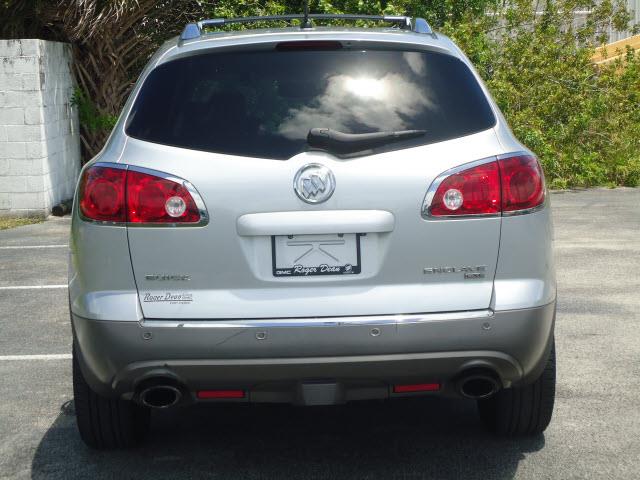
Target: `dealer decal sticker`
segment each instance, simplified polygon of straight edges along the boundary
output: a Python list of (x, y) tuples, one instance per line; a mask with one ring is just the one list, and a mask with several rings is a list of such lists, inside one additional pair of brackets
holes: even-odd
[(163, 303), (165, 302), (171, 304), (188, 304), (192, 303), (193, 299), (193, 293), (176, 293), (168, 292), (163, 294), (149, 293), (145, 293), (143, 297), (143, 303)]

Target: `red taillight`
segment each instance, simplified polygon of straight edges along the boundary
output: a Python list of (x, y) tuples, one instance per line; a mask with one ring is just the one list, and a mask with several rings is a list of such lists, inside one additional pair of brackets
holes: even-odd
[(484, 214), (495, 214), (500, 212), (500, 174), (497, 162), (489, 162), (452, 175), (444, 179), (439, 186), (432, 200), (430, 211), (431, 216), (471, 215)]
[(201, 218), (195, 202), (189, 192), (182, 184), (166, 179), (145, 173), (134, 171), (128, 171), (127, 178), (127, 221), (133, 223), (197, 223)]
[(426, 383), (424, 384), (420, 384), (398, 385), (394, 385), (393, 390), (394, 393), (412, 393), (416, 392), (437, 391), (441, 388), (439, 383)]
[(543, 203), (545, 194), (544, 182), (542, 170), (536, 158), (528, 155), (521, 155), (507, 158), (500, 160), (500, 165), (502, 184), (502, 208), (503, 212), (511, 212), (533, 208)]
[(197, 399), (233, 399), (244, 398), (245, 394), (244, 390), (201, 390), (197, 392)]
[(181, 183), (147, 173), (104, 166), (93, 166), (86, 170), (81, 181), (79, 195), (81, 212), (84, 217), (94, 220), (115, 222), (146, 223), (197, 223), (201, 219), (199, 210), (192, 196), (185, 186)]
[(427, 214), (431, 216), (495, 215), (504, 212), (513, 212), (531, 209), (543, 204), (545, 196), (544, 177), (540, 166), (536, 158), (529, 155), (517, 155), (478, 165), (451, 175), (442, 180), (432, 198)]
[(126, 170), (106, 167), (91, 167), (84, 172), (79, 189), (79, 205), (82, 215), (87, 218), (101, 221), (124, 222), (126, 217), (125, 196)]

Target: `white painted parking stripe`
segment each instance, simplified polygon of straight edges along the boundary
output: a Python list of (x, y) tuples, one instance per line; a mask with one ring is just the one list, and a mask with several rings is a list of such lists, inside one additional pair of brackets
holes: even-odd
[(8, 250), (29, 249), (38, 249), (61, 248), (66, 248), (69, 246), (66, 244), (57, 244), (53, 245), (40, 245), (18, 246), (0, 246), (0, 250)]
[(0, 355), (0, 361), (18, 361), (41, 360), (47, 361), (54, 360), (68, 360), (72, 358), (72, 354), (35, 354), (31, 355)]
[(66, 285), (39, 285), (35, 286), (0, 286), (0, 290), (18, 290), (39, 289), (65, 289), (69, 287)]

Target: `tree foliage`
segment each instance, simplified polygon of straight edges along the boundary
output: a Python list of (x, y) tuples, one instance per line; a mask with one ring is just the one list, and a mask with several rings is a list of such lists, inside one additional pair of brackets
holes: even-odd
[[(310, 11), (317, 13), (405, 14), (424, 17), (440, 31), (454, 38), (471, 59), (490, 89), (518, 138), (539, 155), (545, 167), (549, 183), (555, 187), (602, 185), (640, 185), (640, 57), (630, 50), (624, 58), (601, 67), (595, 66), (591, 60), (595, 47), (606, 41), (607, 28), (626, 29), (630, 18), (622, 0), (440, 0), (310, 0)], [(0, 18), (7, 19), (0, 26), (0, 37), (38, 36), (66, 41), (73, 44), (79, 90), (73, 96), (81, 114), (84, 151), (87, 157), (93, 156), (100, 148), (145, 62), (161, 42), (178, 33), (185, 23), (201, 18), (298, 13), (303, 11), (303, 0), (160, 0), (0, 0)], [(587, 15), (576, 15), (582, 11), (590, 11)]]
[(14, 38), (32, 36), (68, 42), (72, 45), (74, 60), (74, 75), (79, 88), (73, 95), (72, 103), (78, 106), (81, 120), (81, 140), (85, 159), (95, 156), (102, 147), (143, 66), (159, 44), (167, 38), (178, 33), (182, 25), (204, 13), (198, 0), (163, 1), (151, 0), (0, 0), (0, 18), (8, 18), (7, 22), (0, 24), (0, 36)]
[[(626, 27), (629, 18), (622, 2), (571, 0), (548, 2), (541, 14), (535, 15), (529, 0), (517, 0), (495, 10), (493, 15), (463, 19), (459, 24), (445, 23), (443, 30), (454, 38), (468, 54), (480, 72), (518, 138), (541, 157), (551, 186), (556, 187), (603, 185), (640, 185), (640, 56), (630, 51), (625, 59), (598, 68), (591, 60), (595, 46), (606, 40), (605, 32), (610, 24), (621, 30)], [(575, 21), (576, 10), (590, 10), (591, 14), (581, 21)]]

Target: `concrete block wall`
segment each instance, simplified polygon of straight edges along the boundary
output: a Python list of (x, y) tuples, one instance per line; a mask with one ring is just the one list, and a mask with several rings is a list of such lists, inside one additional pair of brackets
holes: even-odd
[(0, 215), (48, 215), (55, 204), (72, 197), (80, 167), (80, 143), (77, 110), (70, 105), (74, 84), (71, 69), (72, 56), (69, 44), (30, 39), (26, 40), (0, 40)]

